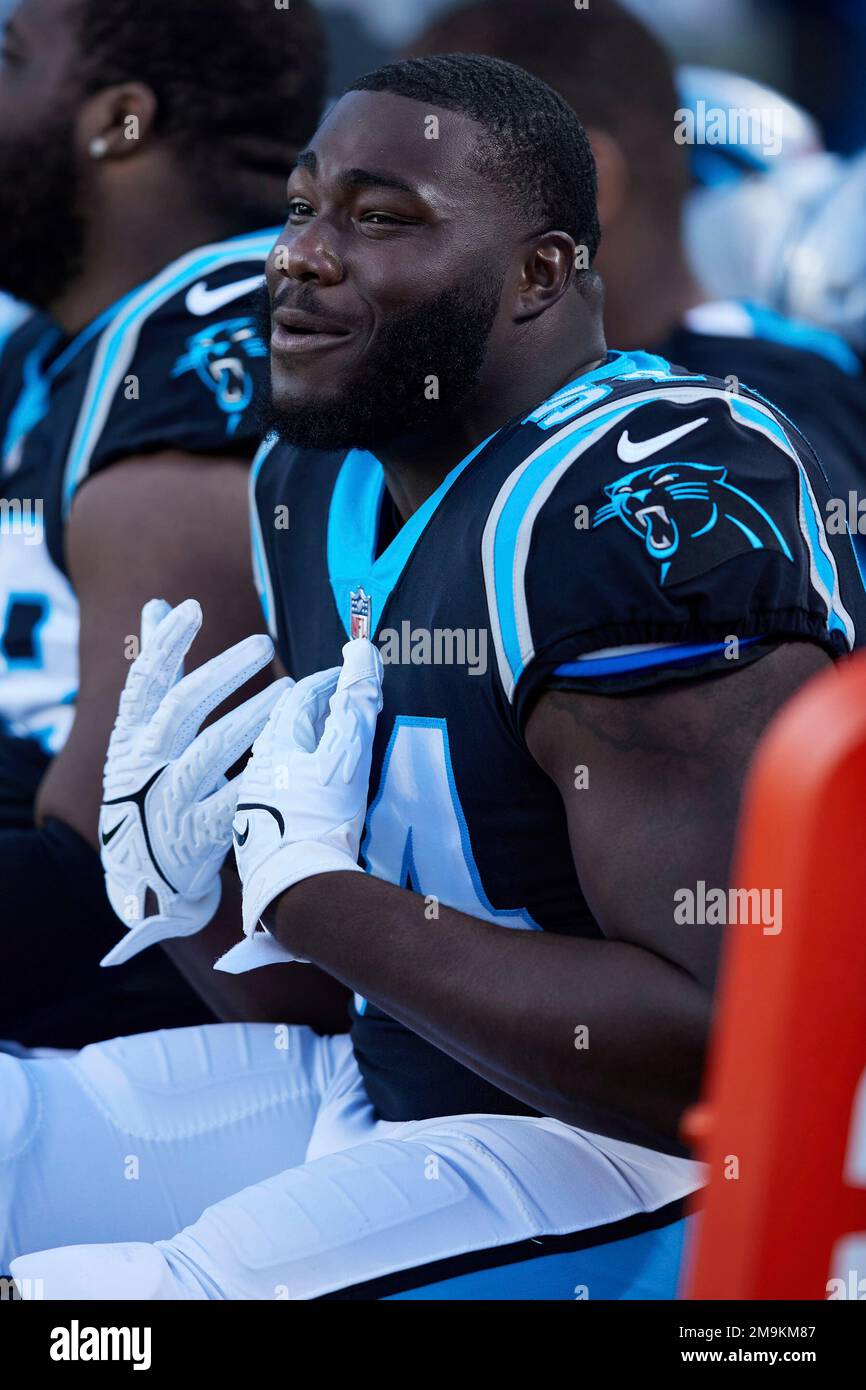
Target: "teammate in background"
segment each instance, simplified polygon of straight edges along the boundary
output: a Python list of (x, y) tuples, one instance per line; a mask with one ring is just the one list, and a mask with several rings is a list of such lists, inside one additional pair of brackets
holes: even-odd
[[(472, 0), (430, 25), (408, 48), (413, 56), (445, 52), (483, 53), (518, 63), (555, 88), (569, 102), (587, 129), (597, 164), (602, 245), (596, 265), (605, 285), (605, 327), (608, 341), (621, 348), (648, 347), (676, 363), (725, 379), (731, 391), (746, 383), (787, 413), (805, 433), (829, 476), (833, 497), (847, 501), (850, 489), (862, 496), (866, 481), (866, 384), (860, 359), (845, 341), (828, 331), (788, 319), (761, 305), (744, 301), (711, 302), (689, 267), (681, 221), (689, 184), (689, 147), (674, 140), (676, 110), (680, 107), (671, 60), (657, 37), (635, 16), (614, 0), (597, 0), (579, 11), (567, 0), (533, 0), (531, 24), (523, 0)], [(855, 536), (862, 572), (866, 575), (866, 537)]]
[(120, 1031), (210, 1016), (157, 953), (130, 970), (100, 971), (97, 962), (117, 935), (96, 849), (102, 766), (143, 600), (156, 592), (178, 600), (190, 591), (207, 595), (208, 620), (196, 663), (252, 629), (257, 619), (243, 515), (249, 462), (260, 436), (249, 402), (267, 366), (267, 349), (253, 321), (250, 298), (283, 215), (286, 166), (317, 124), (323, 93), (324, 50), (317, 17), (307, 0), (283, 10), (254, 0), (214, 0), (205, 9), (165, 0), (21, 0), (3, 30), (0, 75), (0, 274), (3, 286), (38, 311), (6, 341), (0, 362), (0, 883), (0, 1037), (69, 1046)]
[[(270, 260), (272, 433), (253, 470), (254, 544), (263, 606), (283, 664), (300, 682), (282, 696), (237, 786), (211, 791), (213, 770), (253, 716), (246, 706), (196, 738), (201, 715), (237, 676), (238, 652), (224, 653), (165, 695), (200, 623), (196, 603), (147, 609), (143, 652), (130, 674), (107, 761), (104, 860), (113, 895), (124, 898), (142, 864), (162, 912), (184, 917), (209, 891), (233, 829), (246, 936), (220, 964), (254, 982), (287, 967), (302, 991), (309, 965), (252, 967), (292, 959), (313, 962), (354, 995), (352, 1039), (259, 1024), (192, 1028), (93, 1045), (71, 1060), (1, 1059), (0, 1267), (43, 1282), (45, 1297), (224, 1299), (411, 1296), (672, 1297), (682, 1236), (680, 1199), (701, 1181), (678, 1140), (679, 1118), (699, 1089), (723, 923), (681, 908), (690, 884), (727, 885), (740, 789), (753, 750), (773, 712), (810, 676), (850, 650), (864, 601), (848, 537), (827, 537), (820, 518), (827, 486), (808, 443), (762, 399), (643, 352), (607, 352), (593, 259), (599, 240), (589, 142), (569, 106), (525, 71), (481, 56), (396, 64), (359, 80), (329, 114), (290, 176), (288, 221)], [(120, 1158), (134, 1132), (138, 1181), (124, 1182)], [(164, 889), (177, 868), (195, 888)]]

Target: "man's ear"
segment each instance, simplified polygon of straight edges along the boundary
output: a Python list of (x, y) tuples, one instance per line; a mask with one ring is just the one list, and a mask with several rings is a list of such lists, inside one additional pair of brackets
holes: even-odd
[(154, 131), (157, 113), (157, 99), (152, 89), (144, 83), (128, 82), (107, 88), (87, 99), (80, 110), (76, 124), (76, 143), (83, 158), (100, 159), (113, 159), (126, 158), (138, 152)]
[(606, 229), (619, 218), (627, 201), (629, 182), (629, 173), (627, 161), (621, 145), (614, 137), (599, 129), (590, 127), (587, 131), (595, 161), (597, 173), (599, 220), (603, 236)]
[(552, 231), (531, 239), (525, 253), (516, 294), (514, 319), (518, 322), (534, 318), (556, 303), (572, 286), (576, 272), (584, 268), (580, 254), (586, 255), (585, 249), (578, 246), (568, 233)]

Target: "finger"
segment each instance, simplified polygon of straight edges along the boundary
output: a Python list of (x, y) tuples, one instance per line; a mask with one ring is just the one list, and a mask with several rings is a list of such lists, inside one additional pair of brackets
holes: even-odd
[(328, 781), (339, 773), (347, 783), (365, 770), (368, 777), (378, 715), (382, 707), (383, 666), (380, 654), (373, 644), (366, 640), (354, 639), (343, 648), (344, 663), (320, 742), (318, 752), (323, 779)]
[(146, 605), (142, 613), (142, 628), (147, 630), (147, 641), (143, 642), (138, 656), (132, 664), (120, 702), (120, 716), (129, 723), (145, 723), (150, 719), (180, 671), (184, 658), (201, 626), (202, 616), (200, 605), (194, 600), (187, 600), (166, 612), (154, 626), (162, 600), (155, 600)]
[(179, 760), (176, 771), (184, 800), (200, 800), (204, 807), (222, 793), (209, 794), (226, 773), (253, 744), (267, 724), (273, 710), (286, 691), (292, 688), (292, 680), (283, 677), (222, 717), (196, 738)]
[(345, 690), (360, 682), (371, 680), (381, 695), (383, 675), (383, 664), (379, 650), (367, 639), (354, 639), (345, 644), (342, 651), (343, 663), (337, 687), (338, 691)]
[(140, 644), (140, 650), (148, 646), (161, 622), (171, 611), (171, 607), (164, 599), (151, 599), (143, 607), (141, 613)]
[(223, 841), (228, 845), (231, 841), (231, 828), (237, 805), (241, 773), (239, 774), (199, 803), (202, 815), (206, 815), (214, 840)]
[(286, 755), (290, 748), (295, 747), (310, 753), (314, 752), (322, 733), (330, 699), (336, 687), (340, 668), (333, 668), (304, 678), (281, 696), (271, 715), (269, 737), (276, 753)]
[(331, 699), (336, 690), (341, 668), (335, 667), (306, 678), (298, 684), (291, 706), (287, 710), (284, 720), (289, 729), (292, 742), (304, 751), (312, 753), (317, 748), (324, 730)]
[(351, 708), (356, 718), (360, 720), (363, 732), (372, 737), (378, 715), (382, 707), (383, 663), (378, 649), (367, 639), (357, 639), (347, 642), (343, 649), (344, 660), (334, 698), (331, 702), (331, 712), (338, 716), (340, 710)]
[[(160, 624), (172, 611), (171, 606), (168, 602), (162, 599), (152, 599), (143, 606), (141, 616), (141, 626), (140, 651), (153, 642), (157, 630)], [(183, 670), (185, 651), (179, 663), (173, 672), (168, 672), (166, 676), (167, 685), (172, 685), (181, 677)]]
[(177, 757), (191, 742), (207, 715), (273, 659), (273, 643), (268, 636), (256, 635), (245, 639), (226, 651), (213, 658), (181, 680), (164, 698), (151, 723), (150, 735), (153, 751), (169, 758)]

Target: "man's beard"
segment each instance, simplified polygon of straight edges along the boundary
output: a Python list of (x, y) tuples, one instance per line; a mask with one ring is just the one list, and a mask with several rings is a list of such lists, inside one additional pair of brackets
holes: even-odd
[[(276, 432), (285, 442), (304, 448), (332, 450), (354, 447), (373, 450), (395, 439), (419, 433), (453, 415), (476, 388), (500, 301), (503, 276), (484, 268), (422, 303), (395, 314), (386, 321), (362, 368), (339, 393), (323, 401), (277, 404), (267, 390), (259, 403), (259, 420), (265, 432)], [(315, 313), (318, 306), (315, 290), (303, 290), (291, 307)], [(266, 303), (260, 303), (259, 319), (266, 342), (270, 335), (269, 314)], [(269, 319), (265, 329), (263, 308)]]
[(85, 227), (79, 208), (79, 184), (72, 126), (69, 119), (54, 119), (34, 134), (9, 140), (0, 139), (0, 286), (11, 294), (40, 309), (49, 308), (81, 270), (85, 244)]

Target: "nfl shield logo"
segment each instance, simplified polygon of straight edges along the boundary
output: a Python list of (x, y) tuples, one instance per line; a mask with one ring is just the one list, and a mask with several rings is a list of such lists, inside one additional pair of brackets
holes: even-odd
[(369, 639), (371, 628), (371, 617), (372, 605), (371, 598), (365, 592), (362, 586), (357, 592), (351, 590), (350, 599), (350, 636), (353, 640), (357, 638)]

